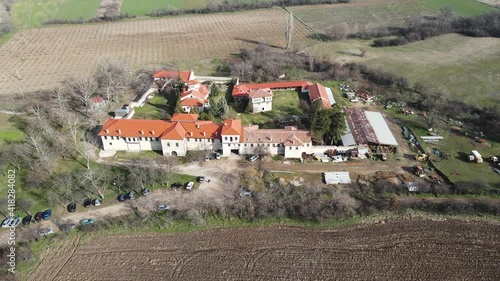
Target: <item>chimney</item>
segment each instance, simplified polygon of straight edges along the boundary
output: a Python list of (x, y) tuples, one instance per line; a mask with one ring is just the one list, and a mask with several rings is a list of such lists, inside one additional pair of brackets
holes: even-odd
[(105, 131), (108, 135), (109, 133), (109, 129), (105, 129)]
[(155, 131), (153, 129), (151, 132), (152, 135), (155, 135)]
[(144, 131), (142, 130), (140, 130), (140, 134), (143, 135), (144, 135)]
[(216, 138), (218, 136), (218, 132), (216, 130), (215, 134)]
[(224, 126), (227, 126), (227, 124), (228, 123), (224, 122)]
[(200, 126), (199, 123), (198, 125), (197, 123), (196, 128), (198, 128), (199, 130)]
[(193, 136), (193, 132), (190, 132), (190, 136)]
[(203, 132), (203, 136), (206, 136), (206, 132)]
[(117, 130), (118, 134), (121, 134), (121, 130), (119, 129)]

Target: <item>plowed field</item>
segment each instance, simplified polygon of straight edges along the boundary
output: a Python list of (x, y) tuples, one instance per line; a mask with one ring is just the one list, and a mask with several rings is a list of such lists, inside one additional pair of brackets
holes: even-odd
[[(218, 58), (225, 58), (245, 47), (250, 47), (260, 43), (267, 44), (281, 48), (286, 46), (285, 34), (286, 12), (278, 7), (273, 9), (205, 15), (195, 15), (157, 19), (127, 21), (112, 23), (72, 26), (58, 26), (20, 31), (0, 49), (0, 95), (51, 89), (66, 79), (93, 71), (100, 59), (107, 58), (125, 60), (134, 69), (158, 66), (174, 61), (183, 61), (196, 62), (203, 59)], [(308, 45), (309, 32), (297, 22), (294, 29), (293, 44)]]
[(500, 225), (454, 221), (396, 220), (381, 224), (369, 224), (334, 230), (323, 230), (292, 227), (281, 227), (226, 229), (185, 233), (120, 235), (100, 237), (84, 243), (73, 242), (46, 257), (29, 280), (159, 280), (500, 280)]

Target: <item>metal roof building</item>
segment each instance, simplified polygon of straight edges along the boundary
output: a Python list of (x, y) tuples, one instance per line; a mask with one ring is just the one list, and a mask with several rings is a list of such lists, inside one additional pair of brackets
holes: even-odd
[(342, 136), (341, 136), (344, 146), (360, 145), (374, 144), (393, 146), (398, 146), (398, 144), (381, 113), (378, 112), (364, 111), (360, 109), (346, 109), (347, 116), (346, 119), (348, 126), (348, 131)]
[(350, 184), (351, 182), (350, 175), (349, 177), (349, 172), (325, 172), (324, 175), (325, 183), (328, 184)]

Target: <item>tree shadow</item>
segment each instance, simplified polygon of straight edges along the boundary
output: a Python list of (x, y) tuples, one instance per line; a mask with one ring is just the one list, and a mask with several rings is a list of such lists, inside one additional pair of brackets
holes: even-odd
[(257, 45), (264, 45), (273, 48), (281, 49), (285, 49), (286, 48), (282, 47), (266, 43), (260, 42), (255, 40), (247, 39), (239, 37), (234, 37), (233, 39)]

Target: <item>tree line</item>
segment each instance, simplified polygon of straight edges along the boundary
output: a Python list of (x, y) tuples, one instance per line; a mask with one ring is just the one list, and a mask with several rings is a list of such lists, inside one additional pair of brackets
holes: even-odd
[(500, 13), (488, 13), (471, 17), (462, 17), (454, 15), (450, 13), (444, 13), (435, 17), (422, 17), (408, 21), (405, 27), (388, 29), (384, 32), (373, 35), (380, 36), (398, 36), (395, 38), (380, 38), (375, 40), (372, 45), (374, 47), (380, 47), (404, 45), (413, 42), (424, 40), (433, 37), (449, 33), (459, 33), (467, 36), (478, 37), (500, 37)]
[(189, 9), (173, 9), (169, 8), (163, 9), (158, 9), (153, 11), (147, 15), (155, 17), (171, 16), (189, 14), (206, 14), (222, 12), (232, 12), (237, 11), (270, 8), (274, 6), (289, 6), (308, 5), (327, 4), (346, 3), (350, 3), (352, 0), (277, 0), (259, 1), (240, 3), (242, 2), (234, 2), (229, 0), (225, 0), (220, 3), (209, 3), (206, 7)]

